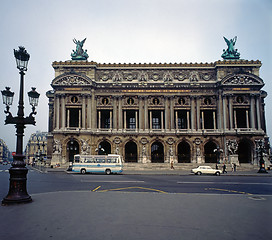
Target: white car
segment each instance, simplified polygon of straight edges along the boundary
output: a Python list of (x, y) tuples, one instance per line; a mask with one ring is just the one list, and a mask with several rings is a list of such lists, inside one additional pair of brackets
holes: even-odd
[(198, 166), (198, 167), (191, 170), (191, 172), (197, 175), (206, 174), (211, 174), (219, 176), (222, 172), (221, 170), (211, 168), (210, 166)]

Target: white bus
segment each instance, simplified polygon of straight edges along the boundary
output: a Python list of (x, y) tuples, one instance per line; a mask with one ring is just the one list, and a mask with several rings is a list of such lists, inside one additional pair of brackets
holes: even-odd
[(89, 173), (104, 173), (108, 175), (112, 173), (121, 173), (123, 170), (123, 166), (122, 161), (120, 155), (110, 154), (108, 155), (76, 155), (74, 156), (74, 160), (72, 166), (72, 170), (73, 172), (77, 172), (82, 174)]

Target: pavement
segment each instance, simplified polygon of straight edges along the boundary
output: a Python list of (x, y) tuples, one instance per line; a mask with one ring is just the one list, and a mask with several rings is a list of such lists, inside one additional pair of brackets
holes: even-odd
[[(60, 239), (71, 240), (77, 239), (114, 240), (146, 240), (160, 240), (165, 239), (172, 240), (189, 239), (187, 240), (202, 239), (217, 240), (218, 236), (222, 240), (234, 239), (245, 240), (267, 240), (272, 233), (269, 223), (272, 221), (272, 195), (224, 194), (169, 193), (147, 192), (104, 192), (82, 191), (60, 191), (35, 194), (31, 194), (33, 202), (25, 204), (20, 204), (5, 206), (0, 206), (0, 240), (7, 240), (14, 239), (27, 240), (31, 239), (36, 240)], [(189, 175), (189, 171), (170, 170), (152, 171), (131, 171), (125, 170), (123, 174), (170, 174)], [(261, 174), (254, 171), (238, 171), (236, 172), (228, 172), (225, 176), (243, 175), (248, 176), (272, 176), (272, 172)], [(41, 168), (40, 170), (51, 172), (60, 172), (69, 173), (63, 168)]]
[(272, 233), (270, 225), (272, 213), (271, 209), (272, 195), (254, 197), (241, 194), (172, 194), (147, 192), (103, 192), (81, 191), (69, 191), (65, 192), (55, 192), (32, 194), (33, 203), (4, 206), (0, 206), (0, 240), (16, 239), (25, 240), (40, 240), (57, 239), (74, 240), (78, 239), (113, 240), (166, 240), (185, 240), (204, 239), (214, 240), (219, 238), (223, 240), (235, 239), (244, 240), (267, 240)]
[[(125, 169), (122, 174), (127, 175), (187, 175), (191, 174), (190, 170), (174, 170), (169, 169), (157, 170), (158, 169), (150, 170), (152, 169), (144, 170), (136, 170), (138, 169), (132, 170), (127, 170)], [(248, 169), (244, 170), (238, 170), (234, 172), (230, 171), (226, 173), (225, 173), (221, 175), (228, 176), (263, 176), (272, 177), (272, 170), (267, 170), (267, 173), (258, 173), (258, 169), (254, 169), (246, 170)], [(67, 172), (65, 173), (69, 174), (73, 173), (71, 171), (67, 171), (67, 168), (59, 168), (39, 167), (41, 168), (37, 167), (35, 169), (42, 172)]]

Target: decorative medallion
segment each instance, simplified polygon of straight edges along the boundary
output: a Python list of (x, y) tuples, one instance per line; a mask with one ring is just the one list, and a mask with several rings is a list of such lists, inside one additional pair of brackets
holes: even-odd
[(144, 145), (148, 143), (148, 142), (147, 138), (143, 137), (144, 138), (141, 138), (140, 142)]
[(170, 145), (171, 145), (175, 142), (173, 138), (172, 139), (171, 137), (167, 139), (167, 143)]

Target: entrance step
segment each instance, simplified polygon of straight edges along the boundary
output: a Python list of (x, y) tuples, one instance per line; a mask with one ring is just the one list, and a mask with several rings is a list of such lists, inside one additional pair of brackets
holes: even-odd
[[(124, 163), (124, 170), (132, 170), (130, 171), (137, 170), (155, 171), (158, 170), (169, 170), (170, 168), (170, 164), (168, 163)], [(214, 163), (206, 163), (202, 164), (190, 163), (178, 163), (174, 165), (175, 170), (184, 170), (189, 171), (193, 168), (195, 168), (200, 165), (205, 166), (209, 166), (213, 168), (215, 168), (216, 164)], [(238, 171), (248, 171), (258, 169), (259, 167), (255, 165), (249, 164), (240, 164), (237, 168)], [(226, 163), (227, 171), (231, 171), (232, 168), (231, 164), (227, 164)], [(218, 164), (219, 169), (222, 169), (223, 164)]]

